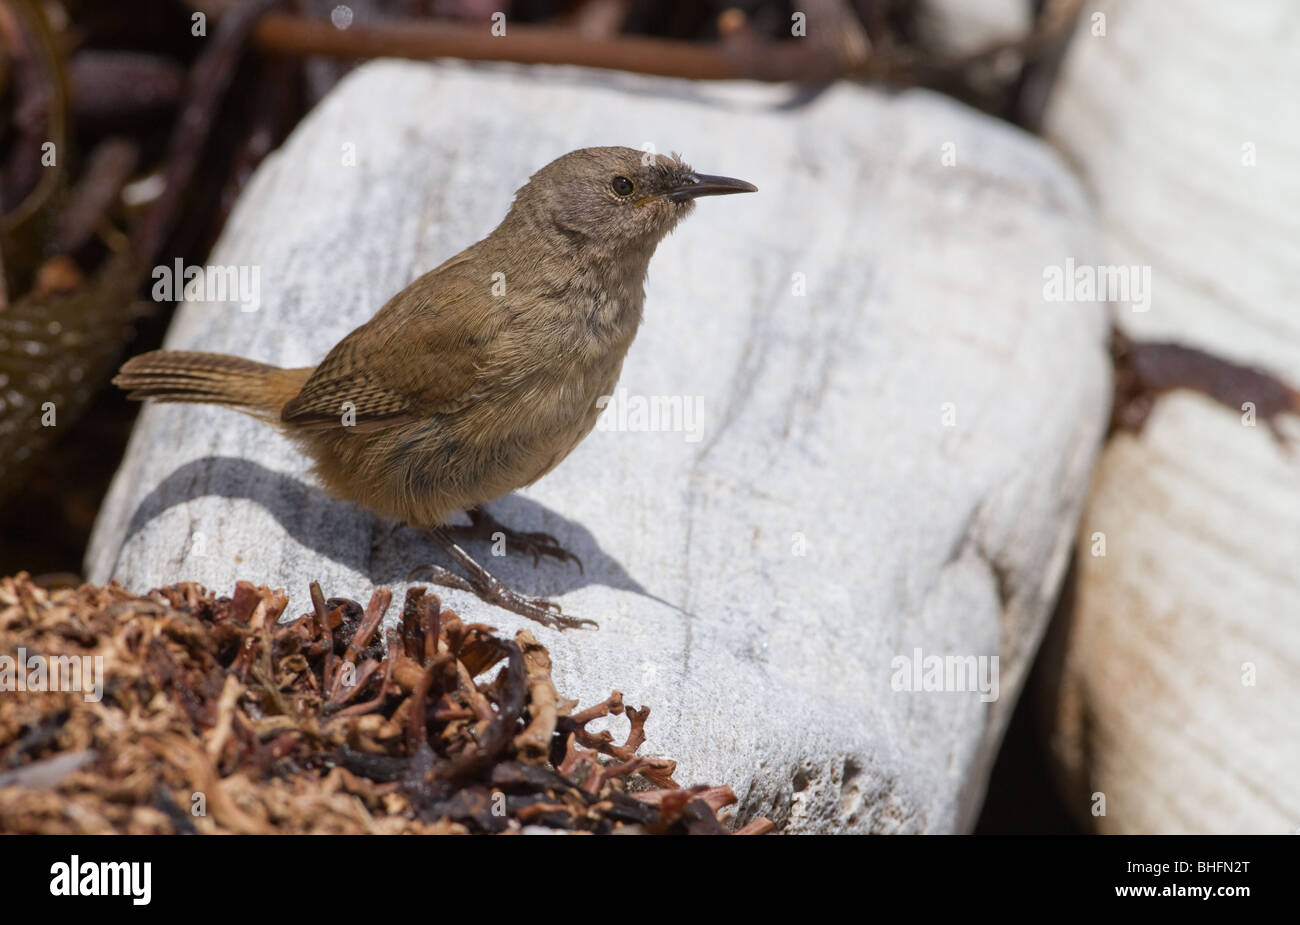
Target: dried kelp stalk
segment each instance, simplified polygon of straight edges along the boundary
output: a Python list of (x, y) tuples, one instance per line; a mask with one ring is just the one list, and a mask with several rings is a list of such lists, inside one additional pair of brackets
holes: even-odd
[[(47, 592), (21, 574), (0, 581), (0, 833), (520, 833), (530, 826), (585, 832), (726, 833), (717, 811), (736, 800), (729, 787), (679, 789), (671, 760), (638, 757), (649, 709), (625, 709), (620, 693), (583, 712), (556, 696), (548, 652), (526, 629), (508, 641), (481, 624), (465, 624), (423, 588), (409, 589), (397, 626), (380, 636), (390, 592), (377, 590), (365, 608), (347, 599), (326, 599), (313, 583), (311, 611), (290, 622), (278, 622), (289, 602), (284, 593), (240, 582), (232, 597), (217, 597), (190, 582), (137, 597), (114, 585)], [(626, 712), (632, 726), (625, 742), (587, 728), (598, 717)], [(773, 826), (760, 818), (739, 831), (760, 834)]]

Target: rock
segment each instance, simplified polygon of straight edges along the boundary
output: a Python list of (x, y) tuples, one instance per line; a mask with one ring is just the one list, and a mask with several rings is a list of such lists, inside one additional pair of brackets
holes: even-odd
[[(1300, 471), (1260, 419), (1247, 427), (1248, 416), (1188, 391), (1159, 398), (1141, 435), (1118, 434), (1104, 453), (1080, 532), (1078, 591), (1072, 610), (1053, 632), (1053, 669), (1042, 673), (1049, 741), (1070, 805), (1098, 831), (1118, 833), (1288, 833), (1300, 826), (1300, 790), (1293, 781), (1300, 758), (1300, 584)], [(1300, 78), (1295, 5), (1281, 0), (1229, 7), (1204, 0), (1180, 5), (1175, 17), (1164, 3), (1101, 3), (1106, 35), (1083, 28), (1076, 37), (1046, 120), (1046, 134), (1066, 151), (1095, 195), (1109, 263), (1151, 268), (1150, 310), (1117, 309), (1118, 325), (1132, 337), (1183, 342), (1297, 382), (1300, 352), (1293, 291), (1300, 192), (1293, 155), (1300, 141), (1300, 108), (1293, 90)], [(1105, 815), (1092, 815), (1097, 793), (1105, 796)]]
[[(492, 508), (512, 527), (553, 532), (587, 569), (475, 552), (518, 590), (555, 597), (569, 613), (599, 620), (600, 629), (555, 633), (450, 590), (443, 599), (463, 615), (510, 632), (526, 624), (550, 650), (561, 694), (593, 704), (615, 689), (653, 708), (642, 753), (677, 758), (681, 783), (731, 784), (740, 797), (739, 818), (762, 812), (792, 831), (950, 832), (973, 826), (995, 752), (1060, 581), (1109, 400), (1103, 309), (1044, 302), (1043, 266), (1093, 254), (1091, 216), (1072, 177), (1044, 144), (935, 95), (836, 85), (818, 93), (749, 84), (708, 85), (575, 70), (376, 62), (342, 83), (253, 177), (209, 262), (260, 267), (261, 309), (190, 303), (179, 311), (166, 345), (231, 352), (287, 366), (311, 364), (411, 279), (490, 231), (533, 170), (573, 147), (621, 143), (681, 150), (696, 167), (753, 180), (760, 194), (704, 203), (661, 247), (651, 267), (645, 322), (624, 369), (619, 393), (632, 401), (675, 395), (702, 415), (678, 431), (597, 430), (549, 477)], [(328, 498), (305, 477), (306, 464), (279, 435), (234, 411), (170, 405), (145, 409), (87, 555), (89, 575), (141, 588), (188, 578), (222, 589), (242, 578), (286, 587), (301, 613), (313, 578), (330, 594), (365, 600), (377, 584), (402, 591), (409, 570), (438, 556), (422, 537)], [(894, 658), (924, 655), (1000, 656), (1000, 697), (987, 704), (976, 692), (910, 693), (891, 690)], [(949, 142), (960, 166), (941, 166)]]

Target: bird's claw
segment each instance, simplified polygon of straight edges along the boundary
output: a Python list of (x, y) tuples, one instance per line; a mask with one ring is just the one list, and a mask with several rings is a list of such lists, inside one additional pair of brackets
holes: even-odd
[(507, 533), (507, 543), (513, 541), (522, 553), (532, 556), (535, 567), (539, 565), (542, 557), (547, 556), (554, 558), (561, 562), (574, 562), (578, 567), (581, 574), (585, 574), (585, 570), (579, 557), (563, 548), (555, 537), (543, 532), (527, 532), (525, 533)]
[(565, 616), (559, 603), (542, 598), (531, 598), (514, 591), (460, 550), (455, 551), (461, 555), (453, 555), (466, 569), (468, 576), (462, 575), (440, 566), (431, 564), (418, 567), (407, 576), (408, 583), (423, 572), (428, 572), (432, 583), (472, 593), (483, 601), (556, 629), (575, 629), (584, 626), (599, 627), (594, 620)]
[(494, 543), (500, 539), (504, 540), (506, 552), (513, 548), (532, 558), (536, 568), (543, 557), (551, 557), (560, 562), (574, 562), (582, 575), (586, 572), (580, 558), (563, 547), (555, 536), (545, 532), (530, 532), (516, 531), (504, 525), (483, 508), (476, 508), (468, 512), (471, 520), (471, 525), (454, 526), (442, 528), (452, 535)]

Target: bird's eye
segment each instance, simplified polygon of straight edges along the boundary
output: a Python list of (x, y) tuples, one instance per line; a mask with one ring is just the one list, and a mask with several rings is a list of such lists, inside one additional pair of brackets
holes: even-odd
[(634, 189), (634, 185), (632, 181), (626, 177), (622, 176), (616, 176), (611, 183), (611, 188), (616, 195), (623, 197), (630, 195)]

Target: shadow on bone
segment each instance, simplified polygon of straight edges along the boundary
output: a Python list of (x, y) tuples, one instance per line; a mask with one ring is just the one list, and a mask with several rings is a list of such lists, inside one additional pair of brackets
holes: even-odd
[[(403, 584), (413, 569), (428, 564), (453, 565), (439, 548), (418, 529), (380, 518), (352, 504), (330, 497), (324, 491), (292, 475), (276, 472), (253, 462), (235, 457), (206, 457), (178, 467), (141, 501), (128, 524), (124, 545), (164, 511), (200, 497), (212, 496), (253, 501), (272, 515), (292, 540), (336, 563), (366, 576), (375, 585)], [(633, 592), (668, 604), (649, 592), (616, 561), (602, 550), (589, 530), (529, 498), (511, 494), (488, 507), (498, 520), (515, 531), (543, 531), (553, 534), (563, 547), (581, 559), (586, 572), (580, 572), (575, 564), (544, 558), (535, 568), (531, 556), (510, 553), (503, 557), (492, 556), (490, 541), (462, 541), (463, 548), (505, 583), (521, 593), (537, 596), (557, 595), (593, 584)], [(420, 584), (429, 584), (427, 574), (415, 576)]]

